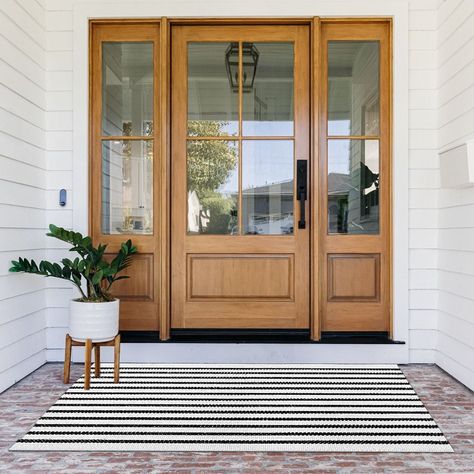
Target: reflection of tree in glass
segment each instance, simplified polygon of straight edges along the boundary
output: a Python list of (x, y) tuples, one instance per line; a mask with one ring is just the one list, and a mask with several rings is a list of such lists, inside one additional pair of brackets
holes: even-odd
[[(218, 189), (227, 182), (232, 172), (235, 168), (238, 160), (237, 151), (228, 141), (214, 140), (193, 140), (188, 143), (187, 173), (188, 185), (188, 191), (195, 191), (198, 197), (204, 213), (209, 219), (206, 230), (201, 228), (201, 232), (216, 234), (227, 234), (230, 227), (236, 224), (230, 221), (236, 213), (231, 212), (236, 206), (231, 196), (222, 195)], [(201, 136), (214, 137), (223, 135), (222, 130), (228, 123), (220, 121), (188, 121), (188, 133), (192, 136)]]

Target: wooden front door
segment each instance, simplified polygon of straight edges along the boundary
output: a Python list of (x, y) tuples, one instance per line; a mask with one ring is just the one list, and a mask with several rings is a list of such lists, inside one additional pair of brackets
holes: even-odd
[(308, 163), (310, 150), (309, 27), (279, 25), (176, 26), (172, 28), (171, 73), (171, 109), (172, 113), (171, 144), (172, 180), (171, 193), (171, 328), (309, 328), (310, 291), (308, 197), (304, 168)]

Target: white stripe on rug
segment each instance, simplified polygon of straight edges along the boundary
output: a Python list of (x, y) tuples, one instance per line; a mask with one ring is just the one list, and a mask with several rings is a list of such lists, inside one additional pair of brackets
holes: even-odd
[(186, 364), (160, 364), (146, 365), (122, 364), (120, 384), (113, 384), (113, 371), (110, 365), (104, 365), (100, 379), (91, 378), (91, 390), (83, 391), (83, 376), (44, 414), (25, 436), (14, 445), (10, 450), (55, 451), (251, 451), (452, 452), (452, 448), (397, 365), (338, 365), (304, 364), (273, 365), (217, 364), (198, 365)]

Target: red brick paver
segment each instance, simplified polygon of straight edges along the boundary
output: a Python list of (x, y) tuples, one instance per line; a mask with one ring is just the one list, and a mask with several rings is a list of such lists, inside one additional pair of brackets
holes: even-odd
[[(11, 473), (113, 473), (167, 473), (194, 474), (207, 472), (218, 473), (270, 473), (283, 474), (318, 473), (411, 473), (474, 473), (474, 394), (436, 366), (419, 364), (402, 366), (403, 371), (454, 448), (455, 453), (270, 453), (214, 452), (209, 453), (189, 452), (176, 453), (146, 452), (87, 453), (83, 452), (8, 452), (8, 448), (47, 410), (66, 389), (62, 382), (62, 365), (48, 363), (0, 395), (0, 471)], [(81, 375), (83, 367), (75, 364), (71, 372), (72, 381)]]

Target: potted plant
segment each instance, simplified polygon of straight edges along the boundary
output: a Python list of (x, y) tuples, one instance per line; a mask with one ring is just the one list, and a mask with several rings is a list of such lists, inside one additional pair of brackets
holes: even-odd
[(119, 274), (131, 264), (132, 257), (137, 251), (130, 239), (120, 245), (120, 249), (116, 255), (110, 262), (103, 258), (108, 245), (101, 244), (94, 248), (91, 237), (77, 233), (51, 224), (49, 228), (50, 232), (46, 234), (71, 245), (70, 251), (75, 252), (80, 255), (73, 260), (66, 258), (62, 259), (61, 264), (43, 260), (38, 265), (35, 261), (22, 258), (12, 262), (11, 272), (22, 272), (63, 279), (71, 282), (79, 290), (81, 297), (71, 301), (70, 312), (69, 335), (74, 339), (80, 341), (90, 339), (94, 342), (101, 342), (113, 339), (118, 334), (119, 324), (119, 300), (113, 297), (110, 290), (114, 282), (130, 277)]

